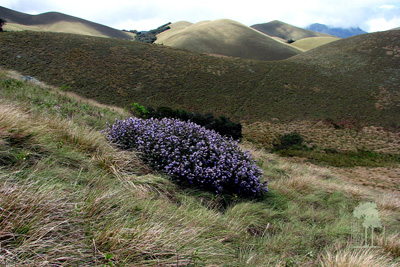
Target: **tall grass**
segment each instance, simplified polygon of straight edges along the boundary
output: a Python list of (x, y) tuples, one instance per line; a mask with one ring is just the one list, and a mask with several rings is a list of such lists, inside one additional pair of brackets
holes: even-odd
[[(130, 266), (316, 266), (333, 264), (336, 259), (346, 258), (342, 262), (352, 262), (348, 258), (357, 258), (357, 262), (397, 265), (399, 261), (397, 235), (400, 229), (396, 219), (400, 214), (397, 203), (398, 197), (395, 193), (386, 199), (375, 192), (341, 180), (326, 168), (293, 163), (245, 143), (241, 145), (252, 152), (270, 182), (270, 191), (265, 199), (258, 201), (236, 198), (226, 198), (198, 190), (179, 187), (167, 177), (152, 170), (141, 161), (135, 152), (122, 152), (109, 145), (100, 132), (101, 126), (123, 116), (110, 109), (86, 104), (91, 112), (82, 111), (81, 102), (70, 96), (61, 96), (55, 91), (26, 82), (19, 82), (0, 71), (0, 265), (5, 266), (99, 266), (105, 265)], [(380, 233), (376, 233), (376, 240), (381, 248), (378, 252), (370, 250), (352, 255), (353, 251), (337, 252), (336, 243), (345, 248), (348, 242), (353, 209), (360, 201), (377, 201), (386, 230), (386, 238)], [(76, 109), (67, 116), (59, 110), (69, 109), (74, 101)], [(32, 92), (43, 95), (43, 99), (35, 98)], [(3, 80), (10, 80), (11, 86), (5, 86)]]

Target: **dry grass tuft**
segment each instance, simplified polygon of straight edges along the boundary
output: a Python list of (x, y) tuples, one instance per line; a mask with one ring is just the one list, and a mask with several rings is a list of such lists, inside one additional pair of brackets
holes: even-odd
[(84, 242), (85, 237), (82, 225), (82, 219), (75, 215), (75, 203), (72, 203), (61, 191), (54, 187), (40, 186), (29, 180), (23, 183), (15, 182), (13, 175), (0, 175), (0, 184), (0, 223), (0, 264), (4, 264), (4, 266), (19, 266), (19, 264), (23, 264), (32, 266), (63, 265), (75, 264), (90, 261), (92, 259), (85, 258), (88, 254), (87, 248)]
[(371, 249), (353, 249), (348, 247), (332, 252), (327, 250), (320, 258), (320, 266), (325, 267), (346, 267), (351, 266), (358, 267), (362, 267), (366, 266), (373, 267), (390, 266), (395, 267), (400, 265), (392, 262), (391, 259), (375, 250)]
[(389, 252), (389, 255), (395, 258), (399, 258), (400, 256), (400, 233), (396, 234), (391, 234), (388, 236), (381, 236), (381, 237), (377, 239), (378, 245), (382, 247), (385, 251)]

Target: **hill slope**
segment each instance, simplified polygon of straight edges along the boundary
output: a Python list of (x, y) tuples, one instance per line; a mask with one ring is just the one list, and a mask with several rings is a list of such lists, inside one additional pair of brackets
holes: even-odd
[(302, 51), (275, 40), (256, 31), (244, 25), (234, 21), (225, 19), (220, 20), (202, 22), (175, 30), (173, 34), (168, 33), (170, 30), (166, 31), (165, 34), (159, 37), (156, 42), (164, 45), (211, 54), (215, 54), (249, 59), (264, 60), (278, 60), (285, 59), (300, 53)]
[[(390, 191), (378, 191), (347, 181), (327, 168), (293, 163), (245, 145), (259, 161), (269, 183), (270, 190), (265, 199), (257, 201), (239, 198), (216, 197), (208, 192), (177, 186), (167, 177), (154, 172), (145, 165), (134, 151), (123, 151), (111, 146), (101, 132), (108, 122), (128, 116), (106, 107), (99, 107), (78, 98), (67, 96), (61, 91), (45, 86), (22, 81), (15, 72), (10, 75), (0, 68), (0, 202), (2, 218), (0, 222), (1, 236), (0, 264), (6, 266), (222, 266), (286, 266), (294, 262), (301, 266), (336, 266), (338, 257), (349, 266), (355, 259), (362, 266), (396, 266), (400, 260), (395, 256), (398, 251), (400, 226), (396, 220), (400, 215), (398, 194)], [(373, 201), (378, 205), (381, 219), (386, 228), (384, 234), (377, 232), (374, 239), (381, 248), (375, 250), (369, 249), (356, 257), (348, 241), (354, 234), (348, 226), (355, 222), (351, 212), (363, 201)]]
[(344, 39), (321, 46), (287, 60), (274, 63), (274, 67), (265, 77), (254, 97), (243, 109), (252, 111), (252, 107), (260, 106), (268, 100), (268, 108), (258, 110), (258, 116), (269, 117), (279, 114), (287, 118), (297, 119), (299, 112), (305, 116), (310, 115), (338, 120), (360, 122), (371, 125), (379, 125), (391, 128), (400, 129), (400, 55), (397, 43), (400, 37), (400, 31), (388, 31), (356, 36)]
[(5, 8), (0, 6), (0, 18), (6, 19), (7, 23), (4, 29), (7, 30), (23, 30), (42, 31), (59, 32), (79, 34), (92, 36), (107, 37), (123, 39), (132, 39), (132, 35), (110, 27), (89, 21), (79, 18), (56, 12), (50, 12), (37, 15), (31, 15)]
[(304, 29), (295, 26), (276, 20), (266, 23), (251, 25), (253, 26), (250, 27), (267, 35), (280, 38), (286, 40), (291, 40), (289, 39), (298, 40), (305, 38), (314, 37), (332, 37), (330, 35)]
[(155, 45), (148, 45), (129, 41), (61, 34), (24, 32), (0, 34), (0, 66), (17, 70), (57, 86), (67, 85), (72, 90), (86, 97), (93, 98), (104, 103), (128, 107), (130, 103), (137, 102), (144, 105), (159, 106), (167, 106), (194, 111), (208, 112), (248, 121), (262, 121), (274, 118), (284, 121), (300, 119), (328, 119), (338, 122), (353, 122), (369, 125), (400, 129), (400, 75), (399, 71), (400, 59), (397, 42), (400, 38), (400, 31), (388, 31), (347, 38), (322, 46), (286, 60), (275, 62), (250, 61), (230, 58), (218, 58), (202, 54)]
[(309, 38), (304, 38), (295, 42), (291, 43), (291, 45), (304, 50), (310, 50), (320, 46), (323, 45), (339, 40), (341, 39), (337, 37), (307, 37)]

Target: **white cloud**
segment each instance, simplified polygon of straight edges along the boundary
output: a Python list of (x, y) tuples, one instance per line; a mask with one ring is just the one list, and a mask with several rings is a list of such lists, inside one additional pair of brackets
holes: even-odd
[(394, 5), (383, 5), (378, 8), (390, 10), (392, 9), (396, 9), (398, 7)]
[[(399, 0), (289, 0), (269, 1), (249, 0), (243, 1), (219, 0), (187, 1), (179, 0), (111, 0), (72, 0), (68, 1), (48, 0), (1, 0), (3, 6), (23, 12), (32, 14), (32, 12), (39, 13), (50, 11), (56, 11), (100, 23), (120, 29), (126, 29), (149, 30), (165, 23), (186, 20), (194, 23), (204, 20), (212, 20), (222, 18), (232, 19), (247, 25), (268, 22), (272, 20), (280, 20), (297, 26), (304, 27), (315, 22), (342, 27), (352, 27), (361, 26), (364, 30), (371, 31), (378, 28), (385, 29), (397, 23), (400, 15)], [(381, 23), (381, 27), (376, 26)]]
[(386, 18), (378, 18), (369, 20), (366, 24), (368, 25), (369, 29), (370, 32), (381, 31), (383, 31), (395, 28), (400, 27), (400, 17), (389, 20), (384, 19)]
[(145, 30), (154, 29), (162, 25), (168, 23), (163, 20), (155, 18), (155, 19), (134, 20), (129, 19), (124, 21), (122, 21), (114, 25), (113, 27), (117, 29), (134, 30)]

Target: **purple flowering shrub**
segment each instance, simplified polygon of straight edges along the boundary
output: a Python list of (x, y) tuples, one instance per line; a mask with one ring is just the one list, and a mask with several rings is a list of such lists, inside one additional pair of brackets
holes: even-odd
[(266, 182), (261, 182), (262, 171), (258, 168), (248, 152), (243, 152), (239, 147), (237, 141), (224, 137), (212, 130), (207, 129), (194, 123), (181, 121), (177, 119), (164, 118), (160, 120), (152, 118), (145, 120), (137, 118), (129, 118), (122, 121), (118, 120), (112, 125), (108, 124), (105, 132), (109, 140), (121, 148), (141, 152), (145, 160), (154, 168), (164, 172), (180, 184), (196, 186), (220, 194), (236, 194), (240, 196), (258, 197), (268, 191)]

